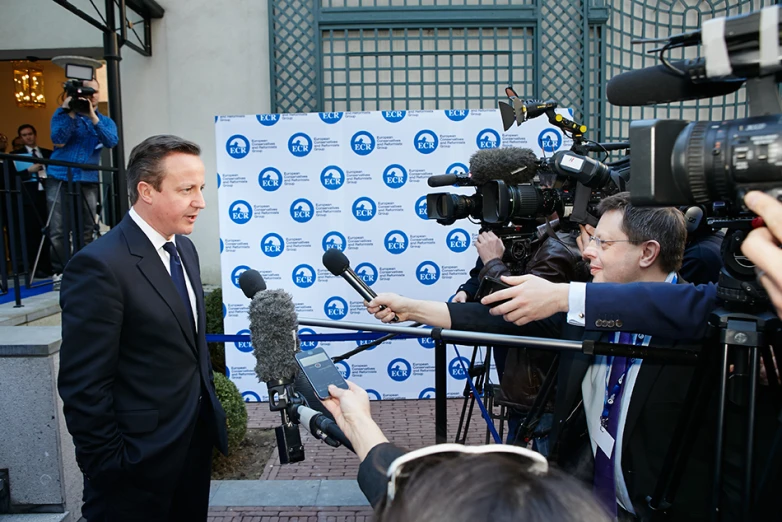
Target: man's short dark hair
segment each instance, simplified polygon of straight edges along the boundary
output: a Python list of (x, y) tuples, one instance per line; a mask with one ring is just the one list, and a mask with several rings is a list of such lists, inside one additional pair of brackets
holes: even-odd
[(662, 270), (666, 272), (678, 271), (681, 267), (686, 243), (686, 224), (683, 214), (678, 209), (671, 207), (640, 207), (632, 205), (629, 192), (623, 192), (604, 199), (599, 203), (598, 212), (601, 216), (607, 212), (616, 210), (623, 213), (622, 230), (633, 244), (638, 244), (651, 240), (656, 240), (660, 245), (660, 252), (658, 257)]
[(137, 187), (139, 182), (143, 181), (151, 185), (155, 190), (160, 191), (163, 178), (166, 174), (161, 170), (162, 161), (170, 154), (179, 153), (200, 156), (201, 150), (197, 144), (179, 137), (171, 135), (156, 135), (146, 139), (133, 148), (130, 155), (126, 173), (130, 202), (131, 206), (135, 204), (139, 196)]
[(33, 134), (37, 136), (37, 131), (33, 125), (29, 124), (24, 124), (18, 127), (17, 135), (21, 137), (21, 133), (24, 129), (28, 128), (32, 130)]

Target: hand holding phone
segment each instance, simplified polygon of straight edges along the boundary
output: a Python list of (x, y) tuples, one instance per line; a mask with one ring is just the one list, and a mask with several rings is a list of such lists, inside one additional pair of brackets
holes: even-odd
[[(485, 297), (499, 290), (512, 287), (496, 277), (485, 276), (482, 280), (476, 293), (475, 302), (479, 302)], [(511, 299), (506, 299), (501, 301), (496, 302), (489, 305), (490, 309), (494, 307), (509, 301)]]
[(321, 347), (317, 347), (311, 350), (303, 352), (299, 352), (295, 354), (296, 361), (319, 399), (324, 400), (330, 397), (328, 386), (332, 384), (340, 388), (347, 390), (349, 386), (325, 351)]

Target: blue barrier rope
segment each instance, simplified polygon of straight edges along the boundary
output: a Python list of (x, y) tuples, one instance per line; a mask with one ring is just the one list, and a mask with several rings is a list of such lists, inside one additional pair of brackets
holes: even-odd
[[(347, 341), (373, 341), (385, 335), (385, 333), (357, 333), (335, 334), (305, 334), (298, 336), (302, 342), (314, 341), (318, 342)], [(234, 334), (206, 334), (206, 338), (207, 342), (250, 342), (252, 337), (248, 334), (244, 334), (240, 335)], [(402, 334), (396, 336), (394, 340), (401, 339), (417, 339), (420, 337)]]
[[(502, 444), (501, 439), (482, 400), (482, 397), (477, 390), (469, 374), (469, 372), (455, 344), (453, 346), (457, 354), (457, 358), (467, 379), (472, 392), (479, 406), (483, 418), (486, 422), (496, 444)], [(486, 372), (491, 371), (487, 367)], [(488, 377), (485, 383), (488, 384)]]

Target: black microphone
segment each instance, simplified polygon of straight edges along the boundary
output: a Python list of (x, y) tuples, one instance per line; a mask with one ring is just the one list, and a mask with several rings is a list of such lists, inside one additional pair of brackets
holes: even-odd
[(490, 181), (499, 180), (511, 185), (527, 183), (531, 183), (538, 169), (539, 161), (532, 149), (512, 147), (480, 150), (473, 154), (470, 159), (470, 175), (475, 185), (482, 185)]
[(429, 177), (427, 181), (428, 185), (433, 188), (454, 185), (466, 185), (470, 184), (470, 179), (469, 175), (465, 173), (466, 174), (454, 174), (434, 175)]
[[(329, 249), (324, 254), (322, 258), (323, 265), (335, 276), (340, 276), (347, 281), (354, 290), (359, 293), (364, 300), (368, 302), (378, 296), (350, 267), (350, 262), (343, 252), (337, 249)], [(394, 323), (398, 321), (396, 314), (393, 319)], [(387, 308), (381, 305), (381, 309)]]
[(253, 269), (249, 269), (242, 273), (238, 278), (239, 285), (245, 296), (249, 299), (251, 299), (260, 291), (266, 290), (266, 285), (265, 281), (259, 272)]
[(685, 60), (670, 63), (676, 68), (685, 72), (686, 76), (678, 74), (661, 65), (626, 72), (613, 77), (607, 84), (606, 97), (611, 104), (619, 106), (639, 106), (693, 100), (730, 94), (739, 90), (744, 83), (743, 79), (697, 83), (691, 79), (690, 73), (703, 67), (702, 61)]

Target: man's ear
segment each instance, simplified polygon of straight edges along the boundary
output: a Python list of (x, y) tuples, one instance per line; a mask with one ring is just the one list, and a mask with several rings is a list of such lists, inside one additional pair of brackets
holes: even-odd
[(152, 200), (152, 192), (156, 191), (150, 184), (144, 181), (139, 181), (137, 187), (137, 191), (139, 195), (139, 199), (143, 200), (146, 204), (151, 204)]
[(655, 240), (651, 240), (643, 243), (642, 246), (642, 254), (639, 261), (641, 268), (647, 268), (653, 265), (659, 256), (661, 248), (659, 243)]

